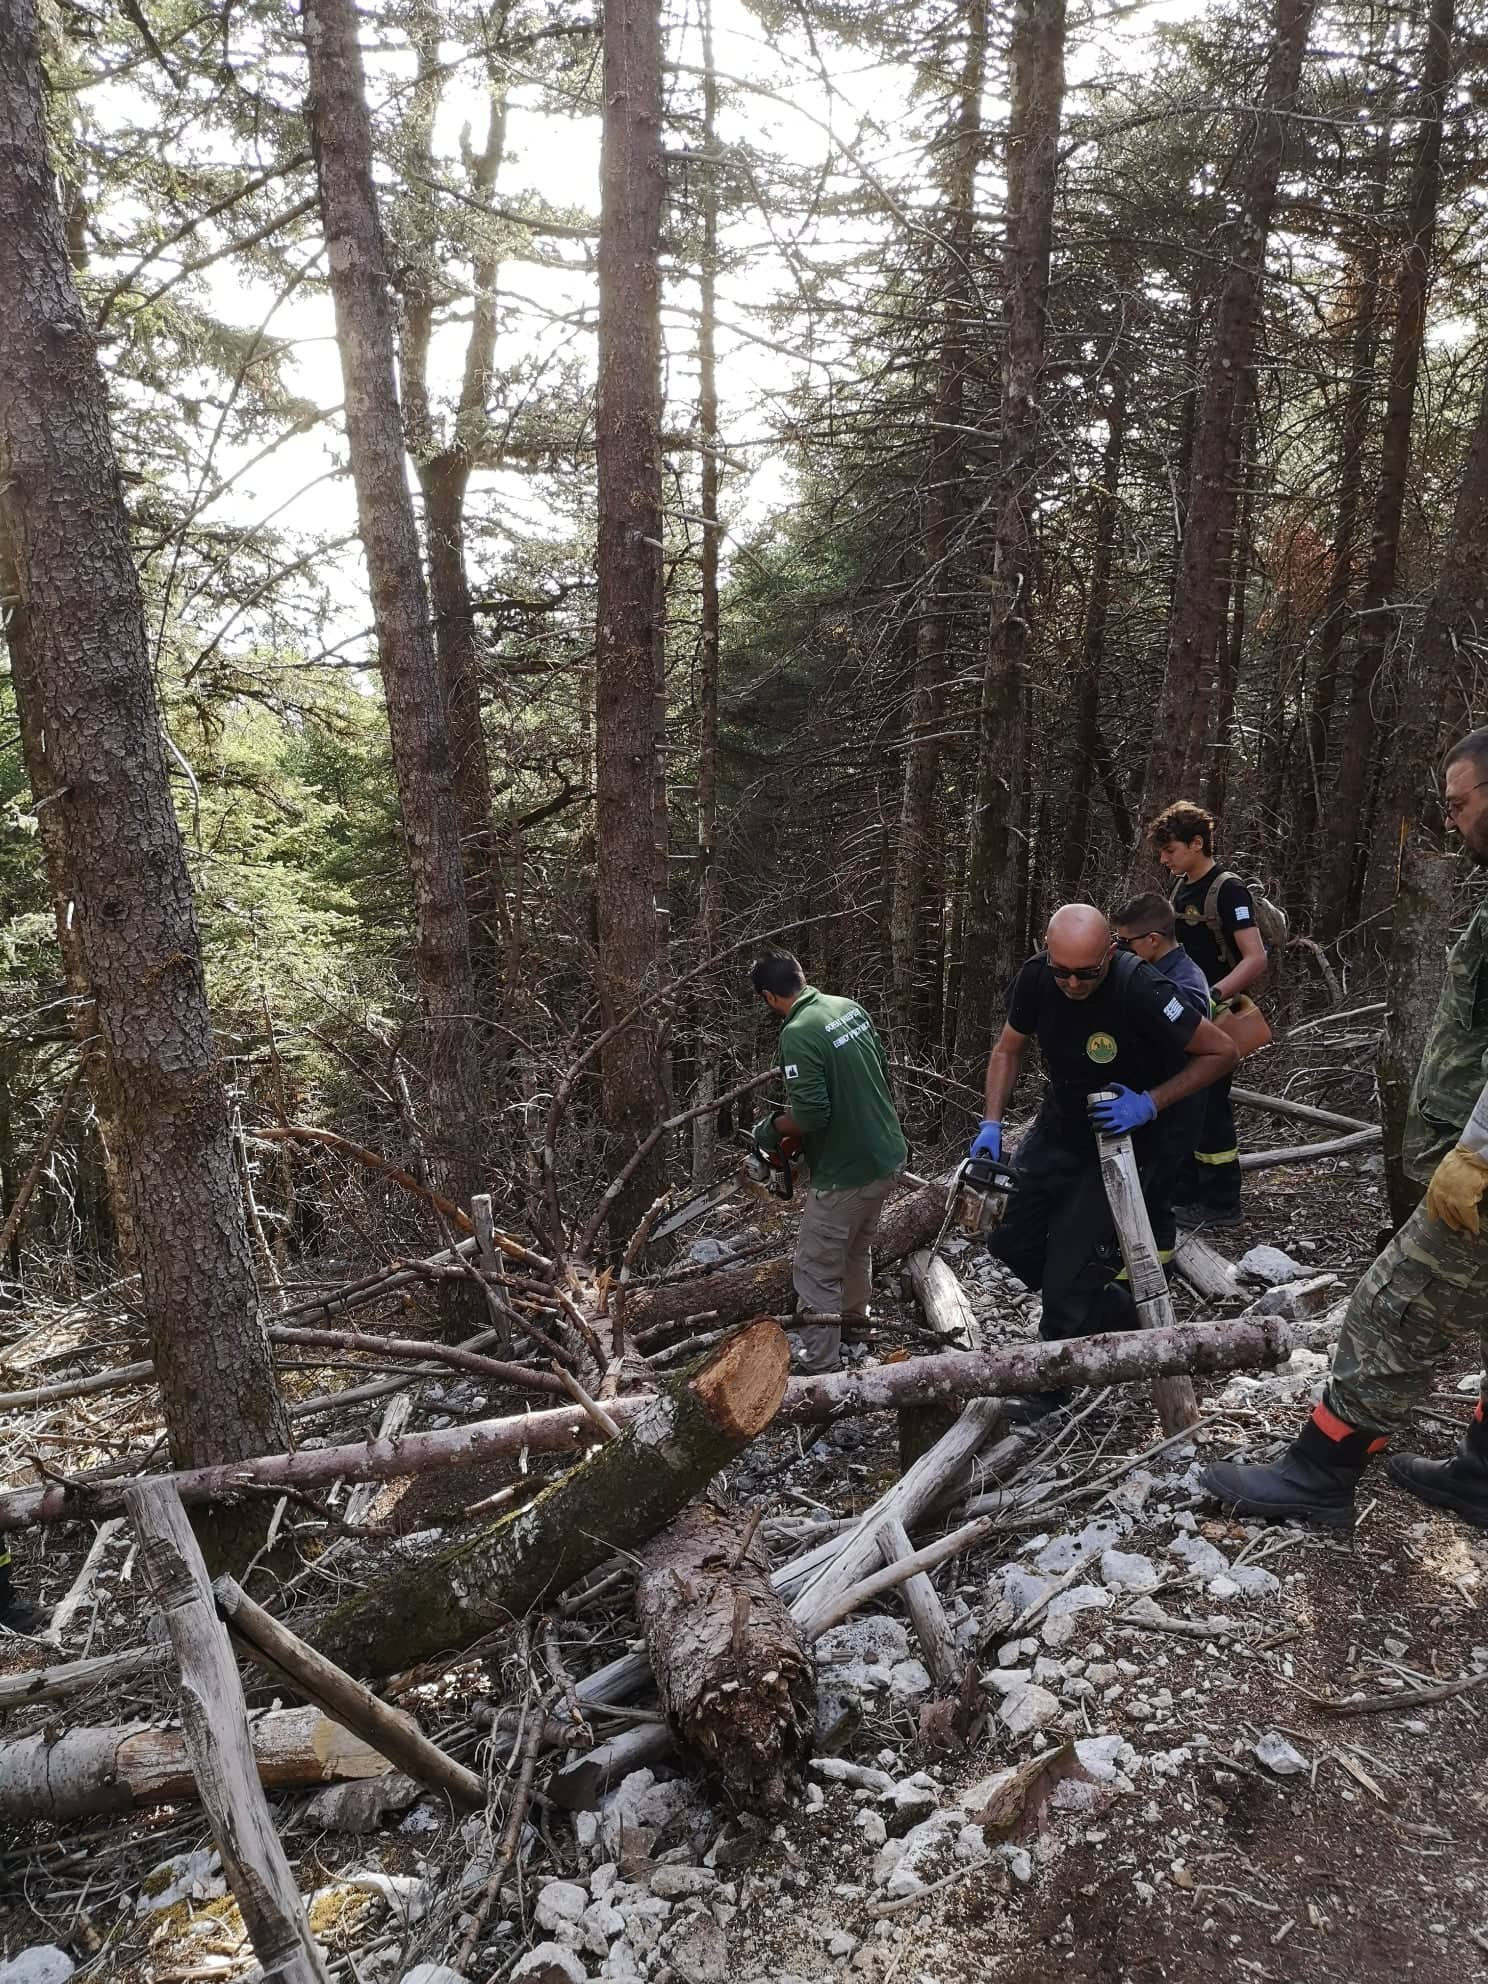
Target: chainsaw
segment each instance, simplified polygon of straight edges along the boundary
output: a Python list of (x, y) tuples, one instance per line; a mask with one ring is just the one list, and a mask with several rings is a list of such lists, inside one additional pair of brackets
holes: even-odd
[(981, 1236), (993, 1230), (1003, 1220), (1009, 1200), (1018, 1188), (1018, 1175), (1010, 1164), (983, 1156), (970, 1156), (962, 1163), (953, 1177), (948, 1197), (942, 1238), (953, 1223), (972, 1236)]
[(794, 1197), (795, 1177), (801, 1153), (801, 1143), (797, 1137), (783, 1137), (777, 1147), (771, 1148), (758, 1143), (750, 1130), (735, 1122), (732, 1102), (719, 1109), (717, 1131), (723, 1140), (738, 1145), (744, 1152), (744, 1170), (751, 1182), (764, 1186), (775, 1196), (788, 1200)]

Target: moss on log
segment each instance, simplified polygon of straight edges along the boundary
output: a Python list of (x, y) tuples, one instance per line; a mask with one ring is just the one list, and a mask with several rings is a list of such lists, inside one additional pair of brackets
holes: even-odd
[(716, 1349), (699, 1368), (647, 1401), (622, 1432), (560, 1478), (528, 1505), (429, 1559), (386, 1577), (325, 1613), (307, 1637), (324, 1654), (353, 1673), (385, 1674), (472, 1642), (552, 1597), (619, 1549), (633, 1549), (667, 1525), (715, 1473), (771, 1422), (785, 1393), (789, 1350), (779, 1325), (767, 1319), (753, 1322)]

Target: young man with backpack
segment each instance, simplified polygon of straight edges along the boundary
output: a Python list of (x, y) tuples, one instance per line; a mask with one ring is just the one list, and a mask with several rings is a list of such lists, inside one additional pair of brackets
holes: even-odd
[[(1214, 815), (1193, 802), (1180, 800), (1167, 806), (1150, 823), (1146, 836), (1161, 865), (1176, 879), (1171, 898), (1179, 942), (1207, 979), (1216, 1007), (1248, 990), (1267, 973), (1267, 952), (1260, 903), (1242, 878), (1219, 865), (1214, 855)], [(1180, 1226), (1226, 1228), (1242, 1224), (1241, 1177), (1230, 1081), (1228, 1076), (1207, 1090), (1203, 1123), (1196, 1146), (1176, 1187), (1174, 1211)]]

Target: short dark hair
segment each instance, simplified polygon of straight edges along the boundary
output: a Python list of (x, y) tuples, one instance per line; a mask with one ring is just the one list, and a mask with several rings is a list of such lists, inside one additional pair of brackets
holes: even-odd
[(1136, 928), (1137, 934), (1159, 934), (1172, 939), (1176, 933), (1176, 920), (1171, 900), (1159, 891), (1154, 890), (1137, 894), (1114, 915), (1113, 923), (1120, 930)]
[(1469, 732), (1450, 748), (1444, 756), (1441, 767), (1443, 776), (1455, 764), (1465, 760), (1471, 762), (1480, 776), (1488, 777), (1488, 728), (1480, 727)]
[(1157, 814), (1146, 829), (1146, 838), (1155, 851), (1174, 842), (1190, 843), (1196, 838), (1201, 839), (1204, 854), (1212, 857), (1216, 822), (1211, 812), (1194, 802), (1181, 799), (1170, 804)]
[(770, 993), (783, 998), (804, 988), (805, 978), (800, 962), (793, 954), (783, 951), (772, 951), (761, 956), (751, 965), (750, 978), (755, 994)]

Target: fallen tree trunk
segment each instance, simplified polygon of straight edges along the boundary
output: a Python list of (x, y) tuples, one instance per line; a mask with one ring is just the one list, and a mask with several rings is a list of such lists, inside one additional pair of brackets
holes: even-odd
[(1361, 1130), (1372, 1127), (1365, 1120), (1314, 1106), (1232, 1085), (1230, 1093), (1233, 1102), (1271, 1114), (1346, 1130)]
[(135, 1679), (171, 1663), (171, 1651), (163, 1642), (134, 1649), (13, 1673), (0, 1678), (0, 1715), (21, 1706), (69, 1699), (100, 1687)]
[(1182, 1232), (1179, 1236), (1173, 1259), (1174, 1268), (1199, 1297), (1212, 1301), (1233, 1299), (1241, 1293), (1233, 1273), (1232, 1264), (1193, 1232)]
[[(627, 1331), (634, 1338), (659, 1327), (681, 1323), (703, 1313), (725, 1323), (784, 1308), (792, 1296), (791, 1257), (773, 1256), (721, 1268), (709, 1274), (630, 1288), (626, 1302)], [(874, 1237), (873, 1252), (877, 1266), (890, 1264), (932, 1241), (943, 1223), (948, 1180), (929, 1182), (886, 1209)]]
[[(1051, 1342), (1036, 1340), (979, 1353), (950, 1353), (789, 1382), (779, 1417), (786, 1423), (814, 1424), (858, 1413), (1075, 1385), (1112, 1385), (1176, 1373), (1199, 1375), (1268, 1367), (1286, 1358), (1292, 1347), (1280, 1318), (1243, 1317), (1216, 1324), (1184, 1324), (1171, 1329)], [(584, 1409), (574, 1406), (404, 1436), (396, 1442), (373, 1440), (182, 1472), (172, 1477), (187, 1504), (231, 1499), (249, 1485), (290, 1486), (303, 1490), (329, 1485), (339, 1478), (388, 1480), (520, 1453), (571, 1452), (595, 1430)], [(0, 1531), (112, 1513), (120, 1509), (128, 1478), (114, 1477), (11, 1491), (0, 1496)], [(608, 1401), (607, 1409), (624, 1430), (653, 1403), (649, 1396)], [(726, 1355), (737, 1336), (716, 1355)]]
[[(981, 1337), (976, 1318), (961, 1283), (947, 1263), (926, 1249), (911, 1254), (905, 1274), (928, 1327), (950, 1348), (969, 1352), (981, 1346)], [(900, 1472), (906, 1471), (954, 1423), (955, 1407), (944, 1405), (927, 1408), (905, 1407), (898, 1414), (898, 1443)]]
[(798, 1777), (815, 1733), (816, 1671), (785, 1603), (772, 1591), (767, 1556), (757, 1526), (751, 1533), (737, 1511), (712, 1497), (701, 1497), (640, 1551), (635, 1608), (670, 1729), (714, 1770), (731, 1805), (744, 1810), (767, 1813), (785, 1805), (799, 1788)]
[[(130, 1725), (43, 1730), (0, 1746), (0, 1813), (10, 1818), (60, 1820), (125, 1810), (134, 1805), (197, 1799), (198, 1792), (191, 1757), (182, 1733), (143, 1722)], [(260, 1782), (269, 1789), (312, 1786), (385, 1774), (389, 1766), (382, 1756), (314, 1708), (273, 1711), (250, 1723), (250, 1737)]]
[(558, 1593), (619, 1549), (633, 1549), (654, 1535), (774, 1418), (785, 1392), (789, 1353), (784, 1334), (773, 1320), (760, 1320), (733, 1336), (688, 1380), (639, 1401), (625, 1430), (511, 1516), (421, 1563), (403, 1567), (321, 1616), (312, 1643), (331, 1660), (355, 1673), (390, 1673), (444, 1650), (456, 1649), (524, 1614), (544, 1596)]
[(1382, 1143), (1383, 1132), (1377, 1125), (1354, 1133), (1314, 1144), (1275, 1148), (1242, 1154), (1239, 1160), (1240, 1170), (1256, 1170), (1312, 1161), (1365, 1149)]

